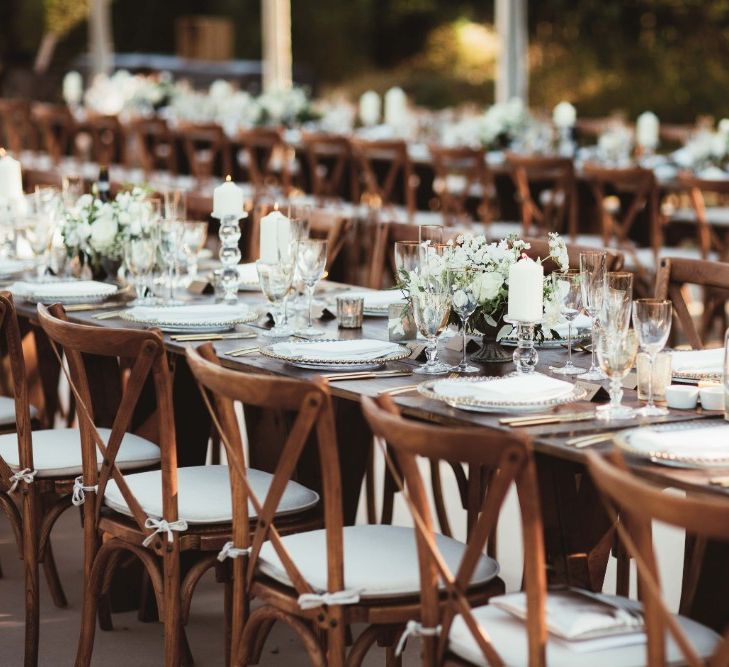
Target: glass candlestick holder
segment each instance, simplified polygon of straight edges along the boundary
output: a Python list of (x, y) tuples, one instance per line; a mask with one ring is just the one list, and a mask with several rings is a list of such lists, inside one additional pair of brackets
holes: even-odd
[(518, 320), (505, 316), (504, 321), (514, 326), (517, 333), (517, 345), (513, 354), (513, 358), (517, 373), (522, 374), (530, 374), (534, 372), (538, 361), (538, 355), (535, 345), (535, 327), (540, 324), (542, 320), (538, 320), (529, 322)]
[(238, 288), (240, 279), (237, 267), (241, 259), (241, 253), (239, 247), (241, 232), (239, 221), (244, 216), (234, 215), (225, 215), (220, 217), (219, 237), (221, 244), (219, 252), (219, 258), (223, 266), (220, 278), (220, 283), (223, 293), (223, 302), (230, 305), (236, 305), (238, 301)]

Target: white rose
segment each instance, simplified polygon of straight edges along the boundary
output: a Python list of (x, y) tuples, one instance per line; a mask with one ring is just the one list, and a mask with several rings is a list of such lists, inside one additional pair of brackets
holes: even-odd
[(491, 300), (497, 296), (503, 284), (503, 277), (496, 272), (491, 271), (482, 273), (474, 279), (473, 286), (474, 293), (478, 301), (481, 303)]
[(106, 206), (99, 211), (99, 215), (91, 226), (90, 239), (90, 243), (93, 249), (101, 253), (110, 246), (115, 240), (118, 230), (118, 224), (114, 217), (113, 211), (110, 206)]
[(455, 291), (452, 298), (453, 306), (457, 309), (461, 309), (467, 306), (469, 301), (468, 297), (463, 290), (460, 289)]
[(574, 127), (576, 120), (576, 109), (572, 104), (566, 101), (563, 101), (556, 105), (553, 110), (553, 122), (556, 127), (561, 129)]

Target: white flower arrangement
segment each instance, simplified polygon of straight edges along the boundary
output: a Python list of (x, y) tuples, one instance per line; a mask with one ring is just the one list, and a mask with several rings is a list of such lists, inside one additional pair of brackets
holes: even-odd
[(481, 116), (468, 116), (455, 123), (445, 123), (440, 141), (445, 145), (456, 146), (481, 146), (488, 149), (506, 148), (525, 132), (531, 121), (528, 111), (521, 100), (515, 97), (507, 102), (495, 104), (488, 108)]

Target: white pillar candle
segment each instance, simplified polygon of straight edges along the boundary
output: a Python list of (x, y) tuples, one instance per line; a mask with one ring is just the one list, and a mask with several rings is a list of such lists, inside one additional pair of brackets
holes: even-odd
[(76, 71), (69, 71), (64, 77), (62, 90), (64, 99), (69, 106), (76, 106), (80, 104), (83, 98), (83, 80), (81, 74)]
[(381, 101), (379, 95), (374, 91), (366, 91), (360, 98), (359, 105), (359, 117), (363, 125), (368, 126), (376, 125), (380, 122), (381, 108)]
[(231, 181), (231, 177), (227, 176), (225, 182), (214, 189), (213, 206), (213, 216), (217, 218), (221, 218), (227, 215), (234, 215), (240, 218), (243, 216), (243, 190)]
[(556, 127), (560, 129), (572, 128), (576, 122), (576, 109), (572, 104), (566, 101), (562, 101), (555, 106), (553, 110), (553, 122)]
[(659, 129), (660, 125), (658, 117), (653, 113), (648, 111), (641, 114), (638, 118), (636, 124), (636, 141), (638, 145), (644, 148), (655, 149), (659, 142)]
[(289, 245), (291, 238), (291, 226), (289, 218), (284, 215), (278, 210), (274, 210), (262, 218), (260, 222), (260, 260), (267, 263), (277, 263)]
[(407, 98), (404, 91), (398, 87), (393, 87), (386, 92), (384, 100), (385, 116), (385, 124), (395, 128), (401, 128), (407, 125), (408, 116), (407, 103)]
[(22, 175), (20, 162), (7, 155), (3, 149), (0, 149), (0, 200), (7, 201), (14, 201), (23, 198)]
[(507, 316), (511, 319), (524, 322), (533, 322), (540, 321), (543, 316), (543, 285), (544, 277), (542, 265), (525, 256), (510, 266), (509, 274), (508, 303), (508, 311)]

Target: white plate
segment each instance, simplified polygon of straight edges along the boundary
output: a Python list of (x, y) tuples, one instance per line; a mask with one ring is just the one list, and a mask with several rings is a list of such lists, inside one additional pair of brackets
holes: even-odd
[(14, 259), (5, 259), (0, 262), (0, 278), (9, 278), (23, 273), (32, 269), (34, 265), (33, 261)]
[(721, 380), (724, 357), (724, 351), (721, 347), (716, 349), (675, 351), (671, 351), (672, 377), (679, 379), (702, 380)]
[(287, 343), (276, 343), (262, 348), (260, 353), (265, 356), (286, 362), (297, 367), (313, 370), (346, 370), (350, 369), (367, 370), (378, 368), (391, 361), (396, 361), (410, 356), (410, 349), (404, 346), (393, 344), (392, 352), (378, 355), (364, 356), (360, 358), (333, 358), (329, 355), (319, 355), (315, 352), (309, 353), (305, 352), (306, 347), (320, 345), (324, 343), (337, 343), (346, 341), (326, 340), (316, 340), (318, 341), (298, 342), (294, 345), (300, 350), (304, 348), (304, 353), (299, 352), (295, 354), (285, 351), (286, 346), (295, 344)]
[(258, 313), (244, 304), (240, 304), (236, 306), (200, 304), (190, 305), (165, 307), (149, 306), (151, 307), (140, 306), (134, 307), (124, 312), (121, 317), (127, 321), (156, 327), (165, 332), (184, 332), (207, 333), (230, 330), (238, 324), (254, 321), (258, 317)]
[(19, 281), (14, 283), (7, 288), (15, 296), (34, 303), (60, 303), (65, 305), (102, 302), (119, 292), (119, 287), (114, 284), (91, 281), (76, 280), (72, 281), (64, 280), (53, 280), (46, 282), (29, 282)]
[[(453, 407), (469, 411), (492, 413), (525, 413), (541, 411), (554, 407), (583, 399), (586, 395), (586, 390), (570, 383), (545, 376), (540, 376), (555, 382), (562, 382), (566, 385), (563, 391), (556, 392), (552, 397), (533, 400), (520, 400), (516, 399), (502, 400), (493, 400), (480, 398), (476, 395), (467, 393), (468, 384), (473, 383), (496, 382), (520, 378), (525, 378), (529, 376), (520, 376), (514, 373), (503, 377), (479, 377), (439, 379), (429, 380), (420, 384), (418, 388), (419, 393), (429, 398), (441, 401)], [(444, 388), (450, 385), (454, 389), (453, 393), (443, 393)], [(514, 395), (518, 397), (519, 391), (515, 390)], [(536, 374), (531, 377), (537, 377), (542, 374)]]

